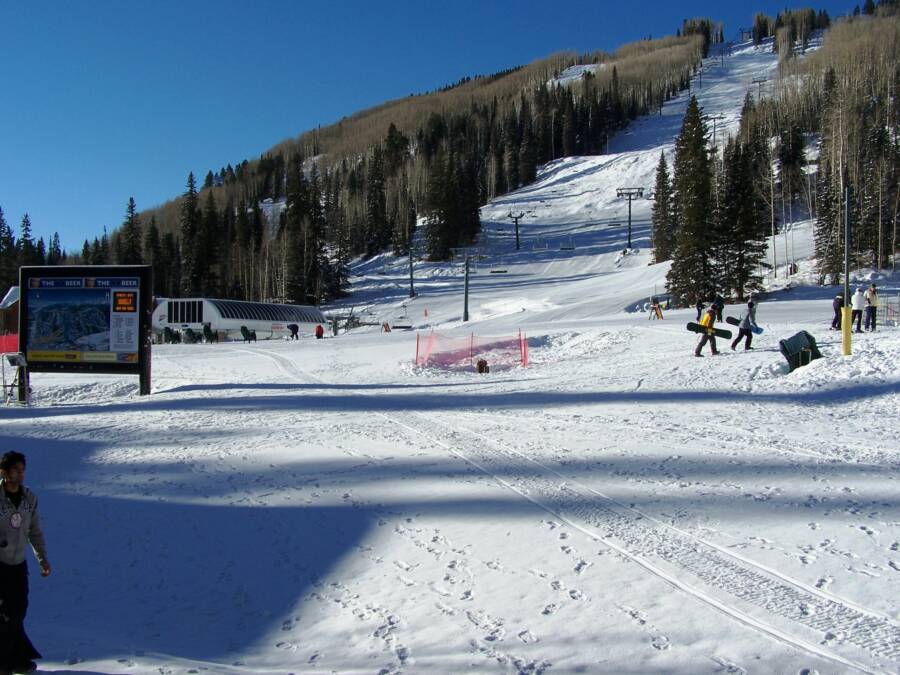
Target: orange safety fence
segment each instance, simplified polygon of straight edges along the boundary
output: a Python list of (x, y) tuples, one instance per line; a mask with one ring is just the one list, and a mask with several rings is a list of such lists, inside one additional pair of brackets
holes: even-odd
[(5, 335), (0, 335), (0, 353), (11, 353), (18, 352), (19, 348), (19, 338), (18, 334), (9, 334)]
[(472, 365), (479, 358), (483, 358), (495, 364), (500, 363), (529, 365), (527, 337), (520, 329), (517, 336), (494, 337), (471, 334), (467, 336), (452, 336), (432, 331), (426, 335), (417, 332), (416, 341), (416, 366), (448, 367), (466, 364)]

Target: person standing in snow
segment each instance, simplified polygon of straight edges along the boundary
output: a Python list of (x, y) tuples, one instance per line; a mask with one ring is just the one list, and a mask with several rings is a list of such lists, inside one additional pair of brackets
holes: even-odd
[(756, 312), (757, 306), (751, 295), (748, 301), (748, 315), (751, 323), (756, 327)]
[(724, 298), (719, 294), (717, 293), (713, 302), (712, 305), (715, 309), (716, 320), (720, 322), (722, 321), (722, 314), (725, 304)]
[(856, 325), (855, 333), (862, 333), (861, 325), (863, 310), (865, 306), (865, 297), (861, 288), (858, 288), (851, 299), (851, 310), (852, 308), (851, 327), (854, 321)]
[(324, 335), (324, 329), (322, 325), (318, 324), (315, 329), (315, 335), (316, 339), (323, 339)]
[(831, 330), (840, 330), (842, 322), (842, 310), (844, 305), (843, 300), (843, 294), (837, 294), (832, 303), (834, 314), (831, 326)]
[(876, 286), (874, 282), (865, 293), (866, 304), (865, 311), (865, 330), (875, 332), (876, 328), (877, 310), (879, 302)]
[(696, 320), (698, 322), (700, 321), (704, 306), (702, 300), (698, 299), (696, 303), (695, 308), (697, 313)]
[(714, 325), (716, 318), (716, 310), (714, 306), (710, 306), (699, 323), (707, 330), (701, 334), (701, 338), (695, 350), (694, 354), (697, 358), (703, 356), (701, 352), (704, 345), (709, 342), (712, 354), (717, 355), (718, 353), (714, 330)]
[(42, 658), (25, 633), (24, 622), (28, 606), (28, 572), (25, 557), (26, 544), (30, 544), (40, 566), (42, 577), (50, 576), (51, 567), (47, 557), (44, 537), (40, 525), (37, 497), (24, 484), (26, 459), (22, 453), (11, 451), (0, 457), (0, 672), (26, 673), (36, 670), (34, 659)]
[(752, 329), (755, 325), (751, 318), (751, 314), (749, 312), (743, 316), (738, 326), (739, 331), (737, 336), (731, 345), (731, 349), (734, 351), (742, 339), (746, 338), (744, 349), (745, 351), (753, 349), (751, 345), (752, 343)]

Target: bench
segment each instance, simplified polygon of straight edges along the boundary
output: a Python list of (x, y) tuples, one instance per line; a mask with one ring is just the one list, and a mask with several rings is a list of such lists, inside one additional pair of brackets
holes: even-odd
[(789, 373), (804, 365), (808, 365), (813, 360), (820, 358), (822, 356), (817, 346), (815, 338), (806, 331), (800, 331), (791, 337), (779, 341), (779, 347), (782, 354), (789, 363)]
[(210, 326), (204, 323), (203, 328), (203, 335), (207, 343), (218, 342), (218, 333), (212, 330)]

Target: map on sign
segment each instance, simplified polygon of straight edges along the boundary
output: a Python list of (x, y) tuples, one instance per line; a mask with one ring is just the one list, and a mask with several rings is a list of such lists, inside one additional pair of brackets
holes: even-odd
[(139, 348), (139, 277), (32, 277), (28, 280), (27, 297), (28, 318), (27, 355), (28, 362), (59, 361), (73, 363), (84, 362), (137, 363)]

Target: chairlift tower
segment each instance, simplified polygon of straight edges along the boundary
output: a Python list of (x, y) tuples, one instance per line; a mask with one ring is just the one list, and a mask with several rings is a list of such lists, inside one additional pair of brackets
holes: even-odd
[(516, 247), (516, 251), (520, 250), (519, 224), (519, 220), (525, 216), (525, 212), (521, 212), (521, 211), (516, 214), (510, 211), (507, 217), (513, 220), (515, 225)]
[(642, 187), (625, 187), (617, 189), (617, 198), (628, 198), (628, 233), (627, 248), (631, 250), (632, 244), (632, 200), (638, 198), (643, 198), (644, 188)]
[(753, 78), (752, 82), (758, 85), (757, 105), (761, 99), (761, 86), (769, 80), (766, 76), (760, 76)]

